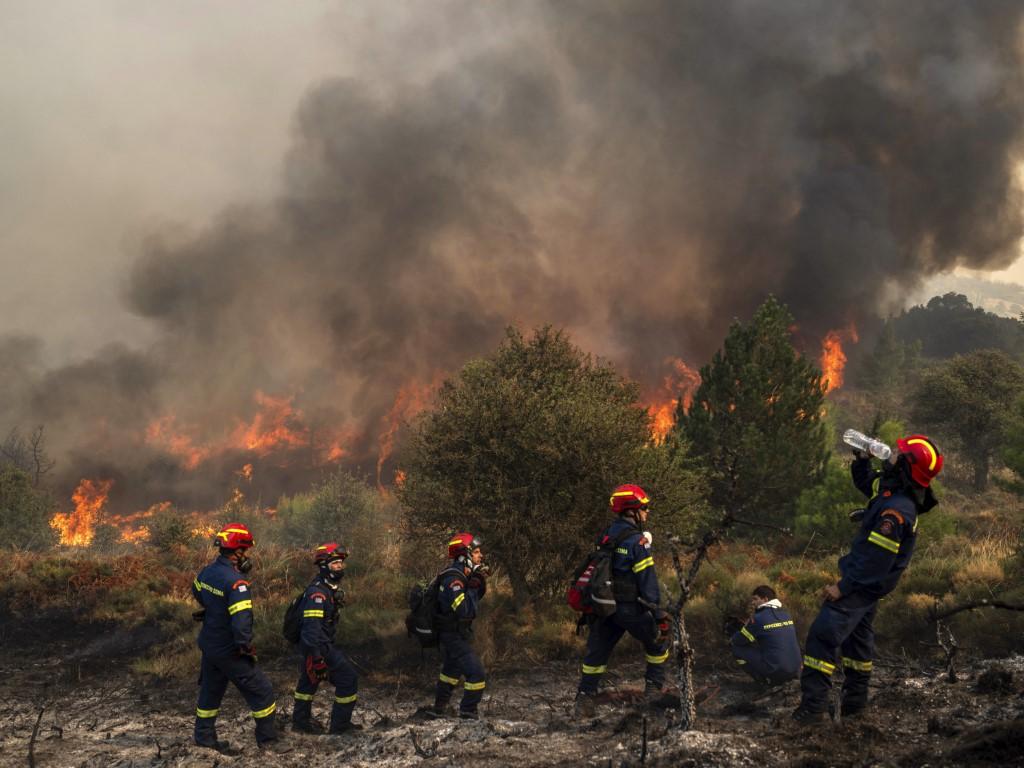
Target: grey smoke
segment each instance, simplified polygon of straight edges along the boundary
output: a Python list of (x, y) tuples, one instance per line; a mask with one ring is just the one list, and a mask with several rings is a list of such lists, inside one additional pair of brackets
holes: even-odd
[[(295, 117), (293, 143), (283, 165), (282, 193), (270, 204), (241, 200), (185, 239), (151, 239), (131, 270), (125, 300), (132, 312), (155, 329), (156, 343), (140, 351), (109, 347), (90, 361), (43, 371), (26, 339), (0, 343), (0, 365), (11, 374), (0, 423), (46, 422), (70, 477), (101, 464), (168, 494), (186, 486), (197, 500), (203, 484), (139, 438), (149, 421), (167, 413), (214, 436), (251, 416), (253, 391), (292, 395), (311, 422), (355, 425), (351, 460), (369, 471), (383, 419), (403, 383), (455, 371), (467, 358), (491, 350), (506, 323), (564, 325), (580, 344), (654, 386), (669, 355), (700, 365), (718, 345), (732, 318), (748, 316), (770, 291), (789, 303), (807, 340), (884, 311), (928, 276), (962, 265), (985, 270), (1005, 267), (1018, 257), (1024, 212), (1018, 178), (1024, 109), (1020, 2), (648, 2), (440, 4), (429, 20), (430, 41), (407, 55), (428, 75), (402, 76), (398, 51), (377, 40), (381, 77), (339, 78), (312, 84)], [(206, 468), (220, 479), (230, 470), (232, 458)], [(292, 477), (278, 472), (279, 491)]]

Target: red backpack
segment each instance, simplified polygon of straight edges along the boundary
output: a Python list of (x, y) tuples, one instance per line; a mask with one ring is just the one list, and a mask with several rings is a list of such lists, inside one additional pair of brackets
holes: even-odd
[(601, 539), (596, 549), (589, 554), (574, 574), (572, 582), (566, 593), (566, 601), (573, 610), (585, 614), (591, 614), (604, 618), (616, 612), (616, 603), (613, 584), (612, 561), (615, 550), (625, 539), (639, 532), (634, 528), (628, 528), (613, 539), (606, 535)]

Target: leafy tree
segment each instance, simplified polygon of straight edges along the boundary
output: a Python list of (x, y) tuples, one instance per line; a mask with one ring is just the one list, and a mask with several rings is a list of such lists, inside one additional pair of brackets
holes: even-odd
[(997, 350), (980, 350), (966, 355), (958, 356), (923, 373), (920, 384), (912, 396), (913, 416), (920, 422), (938, 430), (963, 450), (974, 471), (974, 487), (980, 490), (987, 487), (991, 459), (1002, 446), (1007, 425), (1014, 403), (1024, 392), (1024, 369), (1005, 353)]
[(1024, 496), (1024, 395), (1017, 398), (1008, 414), (1004, 430), (1004, 440), (1000, 455), (1001, 459), (1012, 472), (1014, 476), (1013, 481), (1000, 483), (1004, 488)]
[(34, 549), (44, 549), (52, 545), (56, 539), (55, 532), (48, 526), (55, 509), (53, 501), (49, 494), (34, 487), (32, 477), (26, 472), (12, 465), (0, 465), (0, 540), (4, 545)]
[(1018, 320), (998, 316), (972, 304), (964, 295), (951, 292), (929, 300), (926, 306), (913, 307), (891, 320), (897, 339), (907, 343), (920, 342), (924, 356), (935, 358), (946, 358), (980, 349), (998, 349), (1016, 357), (1024, 353), (1024, 326)]
[(712, 504), (739, 517), (774, 524), (785, 524), (791, 521), (793, 504), (800, 491), (819, 482), (828, 456), (823, 419), (824, 395), (820, 371), (794, 350), (789, 339), (793, 318), (784, 306), (771, 296), (757, 311), (749, 324), (733, 323), (722, 347), (701, 370), (701, 382), (686, 413), (678, 413), (677, 426), (690, 441), (695, 456), (704, 463), (709, 473)]
[(657, 447), (651, 444), (649, 416), (638, 403), (638, 386), (622, 378), (611, 366), (593, 361), (559, 331), (544, 326), (528, 339), (511, 327), (495, 354), (466, 363), (456, 378), (443, 383), (434, 409), (424, 413), (414, 428), (401, 460), (407, 478), (397, 491), (415, 531), (438, 539), (459, 528), (483, 536), (489, 556), (506, 569), (518, 601), (554, 594), (564, 586), (569, 571), (591, 546), (595, 534), (609, 522), (609, 491), (621, 482), (640, 482), (652, 496), (652, 529), (668, 532), (680, 529), (700, 511), (702, 491), (700, 475), (687, 467), (685, 447), (678, 439)]
[(168, 507), (157, 512), (147, 523), (149, 531), (148, 545), (159, 551), (167, 551), (185, 547), (189, 545), (193, 537), (192, 530), (193, 526), (189, 519), (173, 507)]

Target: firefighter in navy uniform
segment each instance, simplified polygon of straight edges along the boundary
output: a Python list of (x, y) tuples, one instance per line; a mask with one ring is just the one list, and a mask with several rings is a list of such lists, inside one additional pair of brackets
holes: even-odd
[(770, 586), (762, 585), (754, 589), (750, 602), (752, 617), (733, 634), (730, 641), (732, 652), (741, 666), (755, 681), (767, 685), (777, 685), (796, 679), (800, 673), (801, 663), (801, 652), (793, 621)]
[(484, 667), (469, 642), (472, 622), (477, 615), (479, 604), (486, 591), (487, 568), (483, 563), (481, 544), (472, 534), (463, 532), (452, 537), (448, 544), (448, 556), (452, 561), (439, 575), (439, 586), (436, 623), (443, 662), (436, 688), (435, 703), (429, 714), (440, 716), (445, 714), (454, 690), (462, 675), (464, 691), (459, 708), (459, 717), (465, 719), (479, 719), (478, 706), (482, 698), (486, 684)]
[(881, 472), (873, 471), (868, 455), (858, 451), (851, 467), (852, 481), (870, 500), (848, 553), (839, 560), (840, 580), (823, 588), (825, 602), (808, 633), (801, 677), (802, 699), (792, 718), (801, 723), (822, 722), (827, 707), (833, 674), (841, 663), (845, 675), (840, 708), (843, 717), (857, 715), (866, 707), (874, 647), (873, 621), (879, 600), (893, 590), (913, 556), (919, 515), (931, 510), (937, 502), (929, 486), (942, 469), (943, 456), (933, 442), (923, 435), (912, 435), (897, 441), (898, 449), (894, 462), (886, 464)]
[(266, 675), (256, 667), (256, 653), (252, 644), (253, 632), (252, 596), (249, 583), (244, 576), (252, 567), (246, 552), (255, 545), (252, 535), (244, 525), (231, 522), (217, 533), (214, 542), (219, 548), (219, 556), (199, 573), (192, 586), (193, 597), (203, 606), (194, 616), (203, 622), (197, 642), (202, 654), (194, 739), (197, 745), (221, 751), (230, 749), (228, 744), (217, 739), (216, 719), (223, 696), (229, 682), (233, 683), (248, 704), (255, 720), (255, 734), (259, 748), (279, 751), (274, 716), (276, 705), (272, 686)]
[(340, 586), (349, 552), (344, 546), (331, 542), (317, 547), (313, 558), (320, 571), (305, 591), (301, 607), (300, 641), (299, 648), (302, 658), (299, 677), (294, 694), (295, 699), (292, 718), (293, 730), (308, 733), (320, 733), (324, 729), (311, 718), (312, 702), (321, 681), (329, 680), (335, 688), (329, 731), (333, 735), (361, 729), (360, 725), (350, 722), (357, 698), (357, 674), (352, 664), (341, 650), (333, 645), (339, 611), (344, 605), (344, 593)]
[(668, 659), (669, 617), (659, 608), (660, 592), (651, 551), (651, 541), (642, 529), (648, 518), (649, 496), (638, 486), (629, 484), (616, 487), (610, 498), (610, 507), (617, 517), (596, 541), (597, 547), (609, 540), (617, 542), (612, 562), (613, 586), (616, 602), (616, 612), (610, 616), (594, 620), (590, 625), (586, 651), (576, 698), (575, 712), (578, 716), (591, 717), (595, 712), (594, 698), (612, 650), (626, 631), (643, 644), (646, 657), (645, 698), (649, 701), (661, 695), (665, 679), (665, 663)]

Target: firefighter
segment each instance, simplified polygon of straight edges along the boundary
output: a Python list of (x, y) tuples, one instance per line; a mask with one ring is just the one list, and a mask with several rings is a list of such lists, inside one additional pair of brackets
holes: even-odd
[(480, 541), (471, 534), (463, 532), (452, 537), (448, 544), (448, 556), (452, 562), (438, 575), (439, 586), (436, 623), (443, 662), (436, 688), (435, 704), (428, 714), (442, 717), (446, 712), (454, 690), (462, 675), (464, 691), (459, 708), (459, 718), (474, 720), (479, 718), (478, 707), (486, 686), (485, 671), (478, 656), (470, 644), (471, 625), (478, 612), (479, 603), (486, 591), (487, 568), (484, 564)]
[(595, 698), (611, 652), (624, 633), (628, 632), (644, 646), (646, 658), (644, 699), (651, 701), (660, 696), (665, 680), (665, 663), (668, 657), (669, 616), (659, 608), (660, 593), (651, 550), (651, 538), (642, 529), (648, 518), (649, 497), (638, 485), (627, 484), (616, 487), (610, 498), (610, 507), (616, 518), (597, 540), (597, 545), (610, 540), (617, 541), (612, 563), (613, 587), (617, 610), (610, 616), (592, 620), (576, 698), (575, 711), (578, 717), (591, 717), (596, 713)]
[(352, 664), (341, 650), (333, 645), (339, 613), (344, 604), (344, 591), (339, 588), (346, 566), (347, 548), (333, 541), (316, 547), (313, 560), (320, 571), (304, 592), (301, 607), (300, 638), (299, 647), (301, 658), (299, 676), (294, 695), (295, 699), (292, 718), (293, 730), (308, 733), (322, 733), (324, 728), (311, 717), (312, 703), (320, 682), (328, 679), (335, 688), (329, 728), (329, 734), (342, 734), (363, 729), (351, 720), (357, 697), (357, 674)]
[(903, 571), (908, 567), (914, 551), (918, 517), (938, 504), (929, 485), (942, 469), (943, 456), (933, 442), (923, 435), (913, 435), (897, 440), (898, 451), (880, 472), (874, 471), (867, 453), (856, 451), (850, 472), (855, 486), (870, 499), (848, 553), (839, 560), (840, 580), (823, 589), (824, 604), (808, 633), (801, 677), (802, 701), (792, 716), (799, 723), (821, 722), (827, 709), (833, 674), (841, 664), (844, 677), (839, 713), (845, 717), (857, 715), (865, 710), (874, 649), (873, 621), (879, 600), (894, 589)]
[(750, 602), (751, 618), (733, 634), (730, 641), (732, 652), (741, 666), (756, 682), (768, 685), (778, 685), (798, 678), (801, 666), (801, 652), (793, 621), (770, 586), (763, 585), (754, 589)]
[(254, 546), (253, 535), (241, 523), (230, 523), (217, 532), (214, 542), (219, 548), (219, 556), (198, 574), (192, 585), (193, 596), (203, 607), (193, 615), (203, 623), (197, 641), (202, 653), (194, 738), (197, 745), (220, 751), (230, 750), (229, 744), (216, 738), (216, 721), (221, 701), (229, 682), (234, 684), (248, 704), (255, 720), (255, 735), (259, 749), (279, 751), (274, 716), (276, 705), (272, 685), (264, 673), (256, 667), (257, 659), (253, 643), (253, 615), (250, 583), (245, 577), (253, 565), (246, 552)]

